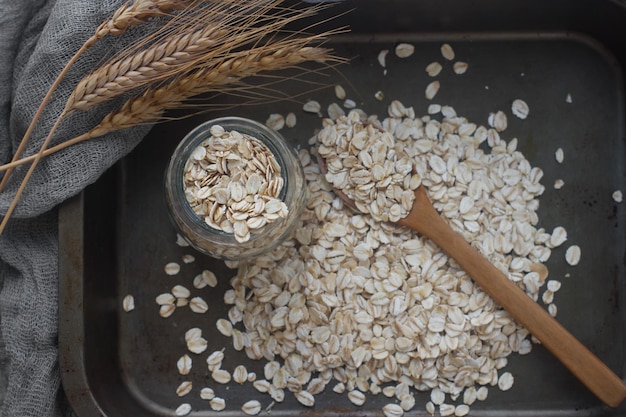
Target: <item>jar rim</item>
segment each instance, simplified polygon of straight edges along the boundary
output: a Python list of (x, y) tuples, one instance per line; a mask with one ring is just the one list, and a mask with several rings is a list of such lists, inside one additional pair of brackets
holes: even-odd
[[(254, 231), (247, 242), (237, 242), (234, 238), (234, 234), (225, 232), (208, 225), (201, 216), (195, 213), (186, 198), (183, 178), (185, 167), (192, 153), (202, 141), (210, 136), (210, 127), (220, 125), (227, 131), (235, 131), (251, 136), (266, 146), (275, 158), (281, 169), (280, 175), (284, 182), (278, 198), (289, 205), (291, 197), (287, 192), (290, 188), (287, 162), (284, 157), (288, 153), (295, 154), (279, 133), (256, 121), (236, 116), (229, 116), (214, 119), (203, 122), (186, 134), (176, 147), (170, 159), (166, 172), (165, 181), (166, 197), (170, 211), (176, 211), (176, 216), (171, 216), (178, 228), (191, 230), (201, 238), (216, 240), (224, 247), (240, 248), (244, 250), (254, 247), (255, 242), (274, 230), (284, 227), (284, 218), (268, 223), (260, 229)], [(295, 158), (301, 172), (302, 167), (296, 154)], [(305, 194), (303, 189), (297, 191)]]

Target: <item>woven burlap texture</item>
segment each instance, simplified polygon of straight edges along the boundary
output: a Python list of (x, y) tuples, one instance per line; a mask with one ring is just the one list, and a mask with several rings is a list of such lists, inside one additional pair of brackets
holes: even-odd
[[(58, 309), (58, 276), (57, 269), (58, 249), (57, 217), (55, 207), (93, 182), (108, 168), (134, 148), (150, 127), (143, 126), (85, 142), (52, 155), (41, 162), (31, 179), (17, 209), (0, 239), (0, 375), (0, 400), (3, 399), (2, 415), (7, 417), (58, 416), (70, 414), (60, 386), (57, 345)], [(100, 23), (108, 17), (125, 0), (0, 0), (0, 156), (0, 163), (9, 162), (46, 91), (63, 66)], [(121, 37), (110, 37), (96, 46), (78, 62), (61, 85), (40, 121), (25, 154), (35, 153), (58, 115), (73, 86), (79, 79), (101, 63), (105, 53), (121, 49), (139, 35), (139, 28)], [(76, 113), (68, 123), (62, 124), (55, 138), (55, 143), (72, 138), (87, 130), (118, 102), (92, 111)], [(26, 169), (16, 170), (4, 192), (0, 196), (0, 214), (5, 214)]]

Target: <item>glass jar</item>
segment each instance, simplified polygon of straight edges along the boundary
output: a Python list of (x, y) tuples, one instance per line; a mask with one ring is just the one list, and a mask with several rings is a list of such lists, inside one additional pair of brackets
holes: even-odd
[[(288, 237), (298, 222), (304, 205), (305, 196), (304, 173), (298, 155), (279, 133), (253, 120), (237, 117), (224, 117), (205, 122), (196, 127), (183, 138), (172, 155), (165, 176), (165, 197), (171, 218), (181, 234), (196, 250), (214, 257), (227, 260), (241, 260), (263, 254), (276, 247)], [(238, 132), (256, 139), (266, 146), (280, 168), (280, 176), (283, 182), (282, 188), (276, 198), (284, 202), (287, 208), (286, 214), (258, 228), (251, 229), (247, 240), (236, 239), (234, 233), (229, 230), (217, 228), (194, 211), (186, 193), (185, 178), (185, 171), (194, 151), (212, 136), (211, 128), (215, 126), (220, 126), (227, 132)]]

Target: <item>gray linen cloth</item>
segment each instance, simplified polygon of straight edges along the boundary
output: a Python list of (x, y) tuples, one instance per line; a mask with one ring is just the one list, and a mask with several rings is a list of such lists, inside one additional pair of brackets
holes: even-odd
[[(58, 239), (56, 206), (97, 180), (104, 171), (133, 149), (146, 134), (150, 126), (141, 126), (75, 145), (42, 160), (31, 179), (7, 228), (0, 237), (0, 398), (2, 417), (38, 417), (72, 415), (61, 390), (57, 348), (58, 302)], [(0, 163), (9, 162), (49, 86), (68, 60), (102, 21), (111, 15), (126, 0), (0, 0)], [(121, 50), (140, 34), (141, 29), (135, 28), (121, 38), (112, 36), (102, 41), (81, 58), (60, 86), (39, 122), (25, 153), (32, 154), (38, 150), (76, 82), (99, 64), (107, 51)], [(79, 112), (58, 130), (55, 143), (72, 138), (83, 132), (119, 102), (86, 112)], [(4, 215), (27, 168), (15, 171), (10, 182), (0, 197), (0, 214)], [(307, 0), (312, 4), (320, 0)]]
[[(143, 126), (85, 142), (52, 155), (41, 162), (28, 184), (19, 206), (0, 238), (0, 397), (2, 401), (2, 416), (15, 417), (68, 415), (69, 411), (60, 388), (60, 375), (57, 358), (58, 239), (56, 206), (94, 181), (117, 160), (133, 149), (150, 128)], [(64, 65), (100, 23), (125, 0), (0, 0), (0, 163), (9, 162), (47, 89)], [(26, 153), (31, 155), (39, 148), (65, 101), (73, 84), (100, 62), (105, 51), (120, 49), (137, 33), (137, 28), (122, 40), (114, 36), (98, 45), (80, 60), (61, 86), (37, 126)], [(91, 125), (108, 109), (104, 108), (78, 114), (59, 128), (55, 143), (75, 137)], [(6, 190), (0, 195), (0, 214), (4, 215), (27, 169), (16, 170)]]

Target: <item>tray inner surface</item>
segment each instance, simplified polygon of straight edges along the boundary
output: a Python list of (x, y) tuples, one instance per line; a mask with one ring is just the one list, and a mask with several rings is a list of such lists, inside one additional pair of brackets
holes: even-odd
[[(548, 264), (551, 278), (563, 281), (554, 301), (559, 307), (557, 319), (619, 375), (624, 376), (624, 339), (623, 276), (624, 230), (623, 208), (611, 199), (611, 192), (624, 187), (624, 101), (620, 69), (609, 53), (584, 37), (555, 33), (515, 33), (484, 36), (439, 35), (349, 36), (331, 44), (340, 55), (352, 58), (351, 64), (318, 79), (328, 84), (341, 83), (363, 111), (385, 118), (387, 104), (394, 98), (415, 109), (416, 115), (425, 115), (429, 102), (424, 97), (424, 89), (431, 80), (423, 69), (435, 59), (445, 64), (438, 78), (442, 87), (432, 103), (447, 104), (472, 122), (486, 125), (488, 113), (503, 109), (508, 115), (509, 127), (501, 135), (505, 141), (517, 136), (520, 149), (532, 165), (543, 168), (546, 191), (540, 199), (540, 226), (549, 231), (560, 225), (568, 230), (569, 242), (554, 250)], [(168, 158), (180, 139), (196, 124), (215, 116), (231, 114), (264, 121), (270, 113), (297, 113), (297, 127), (280, 131), (294, 146), (307, 147), (307, 140), (320, 125), (319, 117), (301, 112), (299, 103), (280, 101), (267, 106), (246, 106), (165, 124), (155, 129), (136, 150), (62, 211), (62, 251), (82, 252), (82, 259), (64, 260), (62, 265), (77, 265), (75, 276), (65, 279), (62, 290), (69, 305), (80, 299), (74, 320), (83, 321), (84, 339), (65, 353), (65, 363), (82, 369), (63, 368), (65, 387), (78, 415), (171, 415), (179, 403), (189, 402), (198, 415), (213, 415), (207, 402), (199, 398), (199, 388), (211, 385), (227, 402), (227, 410), (239, 411), (242, 402), (255, 398), (268, 406), (270, 398), (255, 391), (250, 384), (221, 386), (211, 381), (204, 361), (210, 351), (226, 348), (225, 369), (241, 364), (261, 376), (263, 362), (254, 362), (232, 348), (232, 342), (215, 331), (215, 319), (227, 317), (227, 307), (222, 300), (233, 272), (217, 261), (175, 244), (175, 231), (170, 223), (163, 198), (163, 175)], [(472, 415), (589, 415), (612, 415), (548, 353), (536, 345), (529, 356), (510, 355), (507, 369), (515, 375), (515, 385), (506, 393), (492, 387), (487, 401), (472, 405)], [(202, 316), (182, 307), (166, 320), (159, 317), (155, 297), (177, 284), (184, 285), (209, 302), (209, 311)], [(312, 414), (346, 413), (352, 415), (376, 414), (390, 399), (371, 395), (363, 408), (352, 407), (345, 395), (338, 395), (328, 390), (317, 398)], [(176, 361), (185, 352), (184, 331), (199, 326), (210, 343), (206, 354), (192, 355), (195, 367), (187, 378), (177, 374)], [(467, 74), (455, 75), (438, 50), (443, 41), (452, 44), (458, 60), (469, 62)], [(221, 281), (216, 289), (195, 290), (192, 285), (193, 277), (204, 269), (212, 269)], [(275, 405), (272, 414), (292, 415), (306, 411), (288, 392), (284, 403)], [(522, 98), (531, 106), (528, 120), (519, 120), (509, 112), (512, 99)], [(563, 258), (568, 243), (582, 246), (582, 260), (577, 267), (568, 267)], [(416, 48), (415, 55), (402, 60), (393, 55), (393, 46), (399, 41), (412, 42)], [(314, 98), (325, 106), (336, 100), (330, 88), (300, 98)], [(186, 398), (178, 398), (174, 391), (182, 380), (193, 380), (194, 390)], [(164, 265), (172, 260), (182, 264), (181, 274), (171, 277), (162, 272)], [(135, 296), (136, 310), (124, 313), (120, 303), (126, 293)], [(386, 76), (376, 59), (381, 49), (389, 49)], [(428, 394), (417, 394), (415, 411), (423, 413)], [(556, 163), (553, 152), (561, 146), (566, 154), (563, 164)], [(197, 260), (188, 266), (180, 261), (183, 254), (193, 253)], [(552, 185), (557, 178), (564, 179), (565, 187), (556, 191)], [(379, 89), (386, 95), (381, 103), (372, 97)], [(220, 98), (221, 102), (236, 103), (236, 99)], [(62, 331), (62, 337), (76, 336)], [(569, 93), (573, 103), (565, 103)]]

